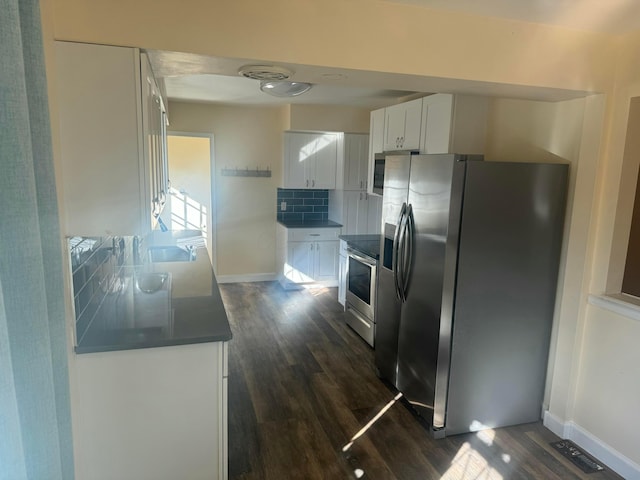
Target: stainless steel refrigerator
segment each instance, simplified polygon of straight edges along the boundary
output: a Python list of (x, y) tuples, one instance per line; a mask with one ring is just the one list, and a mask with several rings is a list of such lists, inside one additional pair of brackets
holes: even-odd
[(384, 174), (381, 255), (378, 279), (375, 343), (375, 362), (380, 376), (394, 384), (420, 415), (430, 423), (436, 437), (489, 428), (537, 421), (541, 414), (563, 229), (569, 165), (560, 163), (487, 162), (479, 156), (448, 155), (402, 155), (386, 157)]

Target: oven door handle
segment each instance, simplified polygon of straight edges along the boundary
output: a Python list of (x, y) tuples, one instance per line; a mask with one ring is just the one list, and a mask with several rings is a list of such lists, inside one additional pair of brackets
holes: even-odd
[(354, 250), (350, 248), (347, 248), (347, 252), (348, 256), (353, 258), (361, 263), (362, 263), (370, 267), (375, 267), (377, 266), (376, 261), (371, 258), (368, 258), (360, 255)]

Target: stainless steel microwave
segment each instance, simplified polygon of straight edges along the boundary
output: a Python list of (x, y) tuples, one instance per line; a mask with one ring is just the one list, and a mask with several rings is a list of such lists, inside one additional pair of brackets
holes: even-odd
[(374, 154), (374, 160), (373, 183), (372, 191), (374, 194), (383, 195), (385, 165), (385, 159), (386, 155), (408, 155), (417, 154), (418, 150), (403, 150), (399, 151), (390, 151)]
[(384, 178), (385, 158), (385, 153), (376, 153), (374, 156), (374, 162), (373, 181), (372, 192), (379, 195), (383, 195)]

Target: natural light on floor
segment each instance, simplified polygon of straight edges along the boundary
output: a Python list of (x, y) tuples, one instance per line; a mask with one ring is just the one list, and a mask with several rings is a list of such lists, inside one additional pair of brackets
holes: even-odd
[[(498, 457), (500, 465), (491, 465), (496, 463), (495, 455), (490, 456), (491, 464), (480, 451), (485, 447), (490, 448), (497, 448), (494, 444), (496, 433), (494, 429), (487, 428), (477, 432), (476, 436), (483, 448), (474, 448), (470, 442), (464, 442), (451, 461), (451, 465), (447, 470), (438, 480), (504, 480), (504, 476), (498, 471), (502, 466), (511, 463), (511, 458), (509, 454), (503, 453)], [(361, 437), (396, 403), (402, 398), (403, 394), (399, 393), (384, 406), (364, 427), (360, 429), (342, 449), (343, 453), (348, 452), (357, 440)], [(355, 479), (364, 477), (366, 472), (360, 468), (354, 468)], [(478, 429), (482, 424), (474, 421), (474, 426)]]

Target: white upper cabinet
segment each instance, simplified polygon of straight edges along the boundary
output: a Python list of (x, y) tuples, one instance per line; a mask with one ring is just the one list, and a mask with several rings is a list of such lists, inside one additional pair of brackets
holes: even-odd
[(338, 133), (333, 133), (284, 132), (284, 178), (283, 187), (289, 188), (336, 189), (336, 178), (338, 151)]
[(375, 154), (384, 152), (385, 117), (385, 108), (370, 112), (370, 132), (369, 139), (368, 162), (367, 187), (367, 192), (371, 195), (373, 192), (373, 184), (374, 166)]
[(56, 78), (60, 133), (60, 145), (62, 169), (63, 201), (66, 222), (64, 234), (94, 236), (109, 234), (118, 235), (145, 235), (154, 225), (153, 209), (159, 210), (161, 201), (166, 192), (166, 122), (164, 108), (156, 85), (147, 62), (138, 49), (132, 48), (65, 42), (56, 42)]
[(385, 108), (384, 145), (384, 151), (405, 150), (418, 150), (420, 147), (420, 141), (422, 114), (422, 99), (415, 100)]
[(420, 152), (429, 154), (438, 153), (460, 153), (465, 154), (484, 153), (486, 134), (486, 121), (488, 105), (488, 97), (444, 94), (435, 94), (422, 98), (422, 127)]
[(367, 189), (368, 177), (368, 161), (369, 135), (363, 134), (344, 134), (344, 177), (342, 189), (347, 190), (364, 191)]
[(161, 93), (153, 74), (147, 55), (143, 53), (140, 55), (141, 67), (141, 78), (143, 109), (142, 121), (143, 137), (144, 159), (149, 190), (148, 196), (151, 200), (151, 210), (155, 219), (159, 215), (164, 205), (168, 194), (168, 164), (166, 140), (166, 110)]

